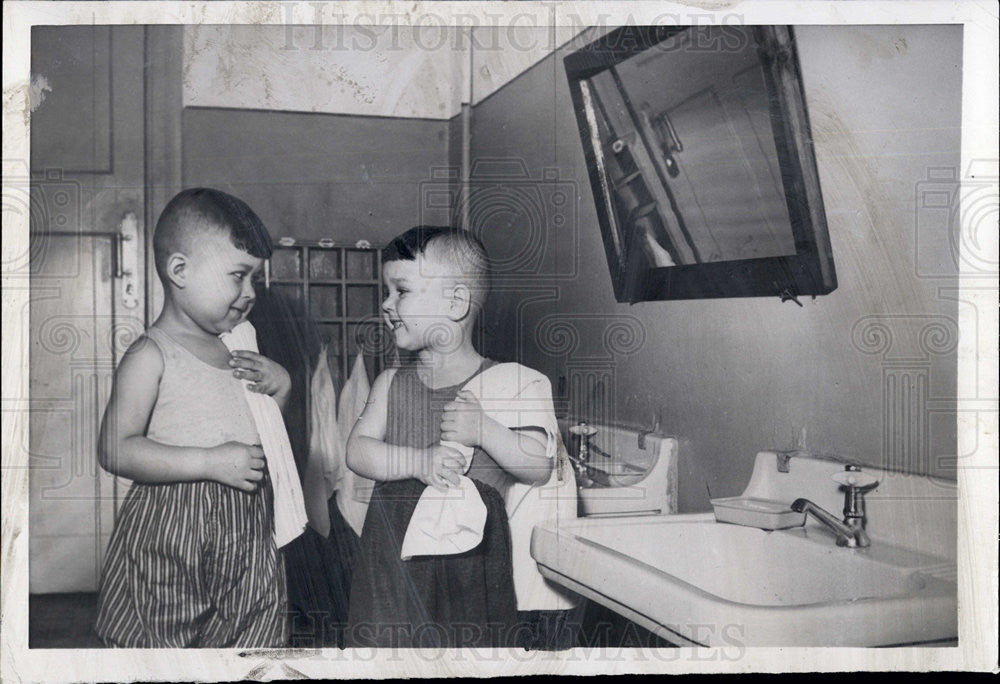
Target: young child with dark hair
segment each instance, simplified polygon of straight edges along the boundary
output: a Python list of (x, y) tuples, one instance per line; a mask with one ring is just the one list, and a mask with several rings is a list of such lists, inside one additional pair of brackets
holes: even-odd
[(277, 647), (287, 643), (285, 566), (272, 534), (274, 514), (272, 491), (259, 435), (244, 392), (243, 381), (251, 381), (250, 390), (271, 396), (283, 407), (291, 385), (287, 371), (266, 357), (251, 351), (229, 351), (219, 336), (245, 320), (255, 301), (253, 281), (272, 251), (271, 238), (260, 219), (243, 200), (216, 190), (201, 188), (182, 191), (169, 202), (157, 222), (154, 237), (155, 266), (164, 289), (164, 309), (153, 325), (129, 348), (118, 367), (100, 431), (98, 459), (105, 470), (133, 481), (113, 530), (101, 584), (96, 631), (108, 647)]
[[(497, 363), (480, 355), (473, 346), (473, 329), (488, 291), (490, 271), (486, 251), (478, 239), (461, 229), (417, 226), (398, 237), (382, 251), (385, 296), (382, 307), (385, 324), (391, 329), (397, 349), (415, 355), (414, 362), (386, 370), (375, 380), (365, 407), (349, 438), (346, 464), (359, 475), (376, 481), (364, 525), (351, 588), (347, 644), (382, 647), (455, 647), (519, 645), (517, 603), (512, 573), (511, 537), (504, 497), (515, 483), (544, 483), (553, 471), (547, 431), (530, 423), (513, 429), (491, 418), (468, 388), (469, 381)], [(404, 542), (422, 494), (459, 488), (462, 476), (469, 477), (487, 512), (480, 544), (460, 552), (408, 556)], [(541, 375), (517, 364), (509, 364), (526, 373)], [(545, 384), (551, 414), (551, 392)]]

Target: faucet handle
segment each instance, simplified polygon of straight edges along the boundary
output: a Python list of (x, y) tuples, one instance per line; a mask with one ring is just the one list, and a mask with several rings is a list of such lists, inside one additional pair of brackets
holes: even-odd
[(858, 466), (848, 465), (844, 471), (838, 472), (833, 475), (832, 479), (843, 486), (852, 488), (859, 492), (865, 492), (869, 491), (877, 486), (879, 482), (873, 475), (862, 472)]

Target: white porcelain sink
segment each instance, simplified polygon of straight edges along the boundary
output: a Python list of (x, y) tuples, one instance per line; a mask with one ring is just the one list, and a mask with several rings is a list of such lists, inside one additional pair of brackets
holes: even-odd
[[(875, 561), (866, 555), (847, 553), (835, 545), (810, 543), (789, 534), (775, 534), (752, 528), (700, 522), (676, 523), (643, 528), (644, 545), (635, 545), (633, 536), (613, 527), (591, 528), (577, 535), (582, 542), (620, 553), (628, 553), (632, 558), (722, 599), (749, 605), (768, 606), (804, 605), (905, 594), (919, 587), (919, 578), (910, 571)], [(699, 548), (699, 554), (677, 554), (679, 548)]]
[[(594, 482), (582, 484), (578, 490), (579, 511), (581, 516), (610, 516), (675, 513), (677, 509), (677, 476), (678, 442), (676, 438), (653, 432), (641, 432), (622, 426), (597, 424), (593, 426), (597, 431), (591, 441), (593, 447), (587, 459), (588, 471)], [(573, 421), (561, 420), (564, 443), (576, 455), (579, 442), (567, 431)]]
[(810, 526), (775, 532), (716, 522), (711, 514), (673, 516), (578, 520), (535, 527), (531, 551), (544, 575), (621, 613), (674, 643), (713, 646), (866, 646), (904, 644), (956, 638), (957, 632), (955, 562), (936, 556), (876, 541), (868, 549), (839, 548), (826, 528)]

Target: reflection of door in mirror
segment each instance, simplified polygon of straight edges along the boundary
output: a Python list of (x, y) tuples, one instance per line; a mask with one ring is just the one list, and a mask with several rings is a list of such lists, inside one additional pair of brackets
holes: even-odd
[(649, 266), (657, 266), (738, 260), (796, 254), (774, 140), (768, 94), (756, 45), (750, 30), (720, 35), (700, 29), (696, 46), (688, 30), (589, 78), (611, 184), (617, 200), (615, 210), (628, 260), (633, 263), (639, 246)]
[[(628, 273), (636, 273), (635, 267), (643, 265), (672, 266), (678, 263), (693, 263), (698, 260), (691, 247), (691, 241), (683, 226), (668, 187), (658, 181), (655, 154), (623, 111), (625, 100), (613, 79), (613, 67), (590, 81), (596, 86), (592, 91), (585, 82), (581, 84), (585, 98), (591, 106), (599, 137), (609, 182), (614, 190), (616, 223), (624, 232), (619, 236)], [(617, 107), (613, 113), (609, 113), (604, 101), (614, 103)]]

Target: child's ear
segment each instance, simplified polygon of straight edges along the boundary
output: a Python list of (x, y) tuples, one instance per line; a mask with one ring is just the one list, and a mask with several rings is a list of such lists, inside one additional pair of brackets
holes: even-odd
[(187, 269), (188, 261), (186, 256), (182, 253), (177, 252), (169, 255), (166, 266), (167, 277), (174, 286), (178, 288), (183, 288), (186, 284)]
[(460, 321), (470, 315), (472, 305), (471, 290), (466, 284), (459, 283), (454, 286), (452, 291), (450, 308), (449, 309), (449, 319), (456, 321)]

